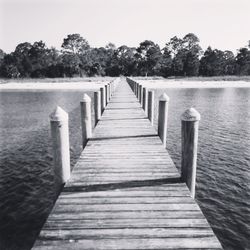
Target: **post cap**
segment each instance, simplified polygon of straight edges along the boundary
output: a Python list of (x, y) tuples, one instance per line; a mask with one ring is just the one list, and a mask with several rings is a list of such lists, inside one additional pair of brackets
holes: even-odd
[(192, 108), (187, 109), (181, 116), (181, 120), (184, 121), (199, 121), (201, 117), (199, 113), (196, 109), (191, 107)]
[(169, 102), (170, 99), (166, 93), (164, 93), (159, 97), (159, 101)]
[(61, 121), (68, 120), (68, 113), (65, 111), (59, 106), (57, 106), (55, 110), (49, 115), (51, 116), (49, 116), (51, 121)]
[(91, 98), (85, 93), (83, 96), (83, 98), (81, 102), (91, 102)]

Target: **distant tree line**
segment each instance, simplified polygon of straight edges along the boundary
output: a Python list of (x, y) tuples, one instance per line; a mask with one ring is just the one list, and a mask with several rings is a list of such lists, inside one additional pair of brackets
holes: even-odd
[(137, 48), (124, 45), (117, 48), (111, 43), (104, 47), (96, 48), (91, 48), (88, 42), (78, 34), (69, 34), (63, 41), (61, 51), (54, 48), (48, 48), (43, 41), (34, 42), (33, 44), (27, 42), (21, 43), (17, 46), (14, 52), (7, 54), (0, 50), (0, 77), (9, 78), (39, 78), (48, 77), (52, 78), (56, 77), (93, 76), (117, 76), (121, 75), (130, 76), (161, 76), (165, 77), (174, 76), (210, 76), (233, 75), (250, 75), (250, 41), (248, 46), (239, 49), (236, 56), (233, 52), (227, 50), (223, 51), (209, 47), (203, 52), (200, 46), (198, 37), (194, 33), (189, 33), (182, 38), (174, 37), (161, 49), (159, 45), (149, 40), (142, 41)]

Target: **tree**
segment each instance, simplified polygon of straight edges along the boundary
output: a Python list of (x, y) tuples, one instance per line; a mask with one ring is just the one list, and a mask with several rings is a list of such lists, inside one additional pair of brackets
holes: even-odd
[(168, 76), (172, 75), (172, 61), (171, 51), (169, 51), (168, 47), (165, 47), (163, 50), (163, 54), (161, 58), (158, 62), (158, 63), (156, 67), (155, 66), (157, 75), (160, 75), (164, 77), (168, 77)]
[(159, 45), (158, 45), (153, 42), (149, 40), (145, 40), (145, 41), (140, 43), (140, 45), (137, 49), (138, 66), (140, 71), (140, 74), (145, 76), (154, 74), (155, 69), (154, 68), (158, 62), (162, 55), (161, 52)]
[(172, 72), (174, 75), (185, 76), (194, 76), (198, 75), (199, 71), (199, 58), (202, 52), (202, 50), (200, 46), (199, 45), (199, 39), (196, 35), (192, 33), (189, 33), (182, 38), (184, 39), (181, 39), (175, 36), (166, 44), (165, 48), (173, 58), (172, 63)]
[(108, 50), (107, 50), (103, 47), (99, 47), (101, 48), (95, 48), (88, 50), (85, 55), (81, 56), (80, 54), (80, 56), (82, 67), (86, 75), (87, 74), (89, 76), (93, 76), (98, 75), (105, 76), (105, 70), (110, 59), (110, 55)]
[(106, 70), (107, 74), (107, 75), (114, 76), (124, 75), (128, 76), (129, 75), (133, 75), (135, 71), (136, 63), (135, 55), (136, 53), (136, 48), (130, 47), (123, 45), (122, 45), (115, 50)]
[(47, 50), (47, 57), (46, 55), (47, 66), (45, 69), (45, 76), (48, 77), (52, 78), (57, 77), (63, 77), (64, 75), (63, 69), (62, 56), (58, 50), (56, 48), (52, 47), (51, 48)]
[(81, 69), (80, 67), (81, 63), (80, 59), (76, 54), (70, 53), (63, 53), (62, 57), (62, 61), (63, 69), (64, 76), (70, 77), (77, 76), (81, 75)]
[(168, 43), (166, 43), (165, 49), (168, 50), (173, 57), (176, 56), (179, 51), (183, 49), (183, 40), (179, 38), (176, 36), (172, 37)]
[(9, 54), (7, 54), (5, 55), (2, 62), (1, 72), (1, 76), (3, 77), (10, 78), (18, 78), (20, 76), (20, 72), (19, 72), (17, 67), (16, 64), (16, 59), (13, 52)]
[(185, 76), (197, 76), (199, 73), (199, 63), (200, 65), (199, 58), (200, 54), (201, 56), (202, 51), (201, 47), (199, 45), (199, 39), (196, 35), (192, 33), (188, 33), (188, 34), (184, 36), (183, 41), (183, 53), (185, 54), (183, 60), (184, 58), (183, 67), (183, 72)]
[[(215, 76), (224, 75), (226, 70), (227, 61), (225, 57), (225, 54), (223, 51), (216, 49), (213, 50), (209, 45), (203, 56), (200, 61), (200, 74), (204, 76)], [(229, 55), (228, 52), (226, 54)]]
[[(88, 57), (88, 53), (90, 49), (90, 47), (88, 43), (84, 38), (79, 35), (81, 34), (70, 34), (64, 39), (61, 47), (63, 48), (63, 60), (64, 67), (66, 71), (66, 75), (71, 76), (78, 74), (78, 76), (83, 76), (84, 74), (84, 68), (86, 67), (86, 63), (87, 59), (84, 59), (85, 56)], [(71, 65), (68, 63), (66, 59), (70, 59), (68, 60), (73, 64)]]
[(3, 67), (3, 63), (5, 55), (5, 52), (4, 54), (3, 50), (0, 49), (0, 77), (3, 77), (2, 72), (3, 68), (1, 67)]
[(224, 69), (224, 74), (227, 75), (234, 75), (235, 73), (235, 57), (232, 51), (227, 50), (225, 51), (224, 52), (224, 58), (225, 62)]
[(48, 53), (49, 55), (49, 50), (46, 45), (43, 41), (37, 41), (39, 42), (34, 42), (29, 51), (29, 56), (32, 67), (31, 77), (37, 78), (38, 77), (45, 77), (46, 73), (46, 69), (50, 63), (49, 60)]
[(238, 53), (236, 57), (236, 73), (240, 75), (250, 75), (250, 50), (247, 48), (241, 48), (238, 52)]
[(20, 74), (20, 77), (30, 77), (32, 70), (32, 61), (31, 63), (29, 52), (30, 54), (30, 50), (32, 47), (31, 43), (25, 42), (17, 45), (13, 54), (14, 58), (15, 56), (16, 66)]
[(200, 42), (199, 38), (194, 34), (192, 33), (190, 33), (186, 34), (182, 40), (182, 44), (185, 49), (190, 50), (196, 48), (197, 52), (200, 52), (201, 50), (201, 49), (198, 43)]
[(75, 54), (82, 54), (86, 52), (90, 47), (88, 43), (84, 38), (79, 35), (81, 34), (70, 34), (65, 38), (64, 39), (61, 47), (63, 48), (65, 52), (69, 52)]

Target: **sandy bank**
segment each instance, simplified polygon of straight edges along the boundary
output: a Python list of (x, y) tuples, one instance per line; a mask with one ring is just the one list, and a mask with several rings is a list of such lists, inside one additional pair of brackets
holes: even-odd
[(21, 83), (13, 82), (9, 82), (5, 84), (0, 84), (0, 91), (9, 90), (93, 90), (98, 89), (106, 83), (111, 82), (109, 81), (99, 81), (95, 82), (38, 82), (40, 83), (35, 82), (35, 83), (30, 82), (24, 83), (26, 82)]
[[(71, 91), (80, 90), (94, 90), (98, 89), (102, 86), (111, 80), (105, 80), (103, 81), (99, 81), (85, 82), (87, 81), (79, 82), (24, 82), (20, 83), (16, 82), (9, 82), (4, 84), (0, 84), (0, 91), (23, 90), (38, 90), (36, 91), (43, 90), (73, 90)], [(165, 80), (160, 79), (158, 80), (135, 80), (148, 88), (157, 88), (155, 89), (164, 88), (250, 88), (250, 82), (242, 81), (197, 81)]]
[(250, 82), (242, 81), (196, 81), (166, 80), (137, 80), (137, 82), (138, 82), (145, 86), (149, 88), (199, 88), (250, 88)]

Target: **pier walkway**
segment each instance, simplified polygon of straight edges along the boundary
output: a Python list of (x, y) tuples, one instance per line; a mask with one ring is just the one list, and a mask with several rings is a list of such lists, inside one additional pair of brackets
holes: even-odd
[(155, 129), (151, 125), (138, 101), (125, 79), (119, 82), (114, 93), (94, 131), (93, 138), (89, 140), (71, 174), (71, 178), (66, 184), (56, 203), (35, 244), (33, 249), (104, 249), (108, 250), (115, 249), (195, 249), (222, 249), (220, 244), (196, 202), (190, 197), (190, 193), (185, 183), (180, 181), (180, 175), (163, 145)]

